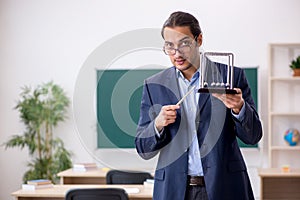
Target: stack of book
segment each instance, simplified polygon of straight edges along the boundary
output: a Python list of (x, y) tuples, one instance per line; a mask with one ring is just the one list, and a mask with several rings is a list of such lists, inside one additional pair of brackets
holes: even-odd
[(73, 171), (85, 172), (86, 171), (96, 170), (98, 169), (96, 163), (77, 163), (73, 164)]
[(49, 188), (53, 187), (53, 185), (51, 181), (46, 179), (38, 179), (34, 180), (29, 180), (28, 179), (27, 184), (22, 184), (22, 189), (25, 190), (34, 190), (38, 189)]

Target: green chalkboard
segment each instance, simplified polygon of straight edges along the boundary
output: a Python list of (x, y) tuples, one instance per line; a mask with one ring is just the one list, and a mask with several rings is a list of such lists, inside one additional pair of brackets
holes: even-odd
[(146, 69), (144, 70), (97, 70), (97, 77), (98, 82), (97, 87), (97, 114), (98, 124), (97, 128), (98, 132), (98, 148), (134, 148), (134, 140), (136, 132), (136, 129), (139, 117), (140, 106), (142, 94), (143, 83), (146, 78), (162, 70), (160, 69), (151, 70)]
[[(252, 96), (256, 106), (256, 110), (257, 108), (258, 90), (257, 72), (257, 68), (256, 67), (254, 68), (244, 68), (245, 72), (248, 82), (249, 83), (252, 94)], [(249, 148), (254, 147), (258, 147), (258, 145), (248, 145), (244, 143), (240, 140), (238, 138), (238, 142), (240, 147)]]
[[(134, 140), (136, 132), (136, 127), (138, 122), (143, 83), (146, 78), (162, 70), (160, 69), (139, 69), (135, 70), (97, 70), (97, 89), (96, 93), (97, 97), (97, 144), (98, 148), (134, 148)], [(257, 106), (257, 68), (246, 68), (245, 70), (251, 89), (254, 100)], [(250, 146), (238, 141), (241, 147), (257, 147), (257, 145)]]

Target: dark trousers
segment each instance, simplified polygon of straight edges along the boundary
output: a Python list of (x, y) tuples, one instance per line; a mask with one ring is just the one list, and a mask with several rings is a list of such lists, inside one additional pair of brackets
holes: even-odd
[(208, 200), (208, 197), (205, 186), (192, 186), (188, 185), (186, 189), (185, 200)]

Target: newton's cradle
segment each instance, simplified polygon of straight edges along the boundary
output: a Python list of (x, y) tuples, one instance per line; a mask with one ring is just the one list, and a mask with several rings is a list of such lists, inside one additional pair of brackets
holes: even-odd
[[(201, 61), (200, 65), (201, 75), (201, 84), (199, 89), (198, 90), (199, 93), (220, 93), (233, 94), (237, 94), (237, 91), (233, 89), (234, 66), (234, 58), (233, 53), (211, 52), (205, 52), (201, 54)], [(220, 64), (216, 62), (214, 62), (209, 58), (213, 58), (214, 57), (221, 57), (227, 59), (227, 65), (225, 64)]]

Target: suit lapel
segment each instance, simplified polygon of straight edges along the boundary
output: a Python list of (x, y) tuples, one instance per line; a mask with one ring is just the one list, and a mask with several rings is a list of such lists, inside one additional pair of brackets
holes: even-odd
[(210, 94), (208, 93), (201, 93), (199, 98), (198, 105), (198, 112), (196, 113), (200, 113), (203, 108), (203, 107), (209, 98)]
[[(166, 98), (169, 98), (171, 102), (175, 104), (181, 99), (181, 95), (179, 89), (178, 80), (176, 75), (176, 71), (175, 67), (173, 67), (168, 70), (167, 69), (165, 77), (161, 82), (162, 85), (167, 88), (166, 93)], [(198, 103), (198, 111), (197, 113), (199, 114), (203, 108), (209, 98), (210, 94), (205, 93), (201, 93)], [(180, 110), (181, 110), (180, 108), (179, 112), (180, 114)], [(175, 97), (177, 98), (174, 98)]]
[[(166, 96), (171, 100), (169, 101), (175, 104), (181, 99), (181, 96), (179, 90), (178, 80), (176, 75), (176, 71), (175, 67), (172, 67), (167, 73), (165, 78), (162, 82), (162, 85), (166, 87), (167, 88), (166, 93), (167, 93)], [(179, 113), (180, 115), (180, 111), (179, 109)], [(174, 98), (175, 97), (177, 98)]]

